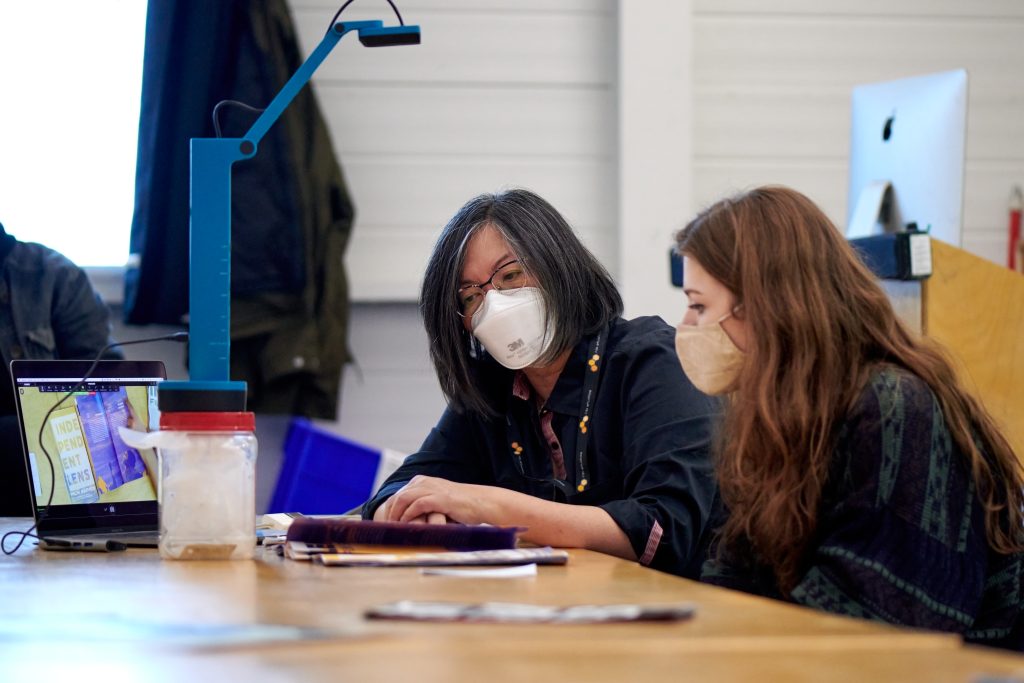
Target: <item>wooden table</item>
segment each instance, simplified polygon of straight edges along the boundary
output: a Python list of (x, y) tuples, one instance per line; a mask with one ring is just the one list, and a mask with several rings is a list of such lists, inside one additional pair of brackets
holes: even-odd
[[(512, 579), (471, 579), (429, 576), (408, 568), (369, 569), (331, 568), (286, 560), (264, 552), (254, 562), (162, 562), (154, 550), (108, 553), (47, 553), (27, 544), (14, 557), (0, 557), (0, 680), (55, 680), (89, 667), (102, 667), (105, 680), (308, 680), (511, 681), (556, 676), (561, 680), (614, 681), (649, 680), (904, 680), (969, 681), (977, 673), (1024, 675), (1024, 658), (978, 648), (963, 648), (955, 636), (907, 631), (825, 614), (696, 583), (593, 552), (573, 551), (567, 567), (540, 567), (538, 576)], [(686, 622), (585, 625), (450, 624), (368, 621), (361, 616), (366, 607), (400, 599), (522, 602), (542, 604), (657, 603), (689, 601), (697, 604), (697, 617)], [(174, 639), (175, 628), (256, 624), (317, 628), (320, 638), (290, 642), (195, 647)], [(108, 632), (112, 623), (134, 635), (115, 639), (89, 635)], [(0, 519), (0, 529), (27, 528), (26, 520)]]

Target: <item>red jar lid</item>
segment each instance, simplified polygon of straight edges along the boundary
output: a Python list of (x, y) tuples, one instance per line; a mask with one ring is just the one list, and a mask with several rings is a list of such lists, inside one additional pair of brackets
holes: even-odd
[(160, 429), (164, 430), (185, 431), (247, 431), (251, 432), (255, 430), (255, 417), (253, 412), (162, 412), (160, 416)]

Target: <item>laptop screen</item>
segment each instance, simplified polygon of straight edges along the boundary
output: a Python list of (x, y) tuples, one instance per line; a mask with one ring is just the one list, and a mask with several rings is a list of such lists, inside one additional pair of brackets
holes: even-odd
[[(153, 450), (127, 447), (117, 429), (123, 426), (143, 432), (158, 428), (157, 385), (166, 376), (163, 363), (148, 361), (100, 361), (82, 386), (68, 396), (89, 368), (91, 361), (12, 361), (12, 374), (35, 515), (41, 531), (135, 528), (157, 524), (157, 459)], [(46, 418), (48, 412), (60, 401), (60, 405)], [(52, 502), (46, 507), (52, 491)]]

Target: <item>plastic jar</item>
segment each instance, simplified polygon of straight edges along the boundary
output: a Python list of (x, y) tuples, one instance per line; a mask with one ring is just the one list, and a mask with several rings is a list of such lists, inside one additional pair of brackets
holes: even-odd
[(160, 450), (159, 514), (159, 553), (164, 559), (202, 560), (249, 559), (253, 557), (256, 543), (255, 526), (255, 464), (257, 456), (254, 415), (250, 412), (162, 412), (160, 419), (160, 431), (171, 437)]

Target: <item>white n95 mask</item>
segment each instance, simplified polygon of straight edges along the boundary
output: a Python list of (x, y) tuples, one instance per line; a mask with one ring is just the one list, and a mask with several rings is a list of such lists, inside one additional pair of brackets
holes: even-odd
[(702, 392), (709, 395), (716, 395), (724, 393), (732, 389), (743, 365), (744, 355), (721, 326), (721, 322), (731, 316), (731, 312), (712, 325), (694, 326), (681, 323), (677, 326), (675, 345), (677, 353), (685, 373), (695, 387)]
[(492, 289), (486, 293), (484, 301), (472, 318), (472, 330), (474, 335), (494, 359), (508, 369), (516, 370), (532, 365), (545, 353), (553, 336), (553, 331), (546, 330), (544, 302), (540, 290), (534, 287), (522, 287), (517, 289), (504, 291)]

